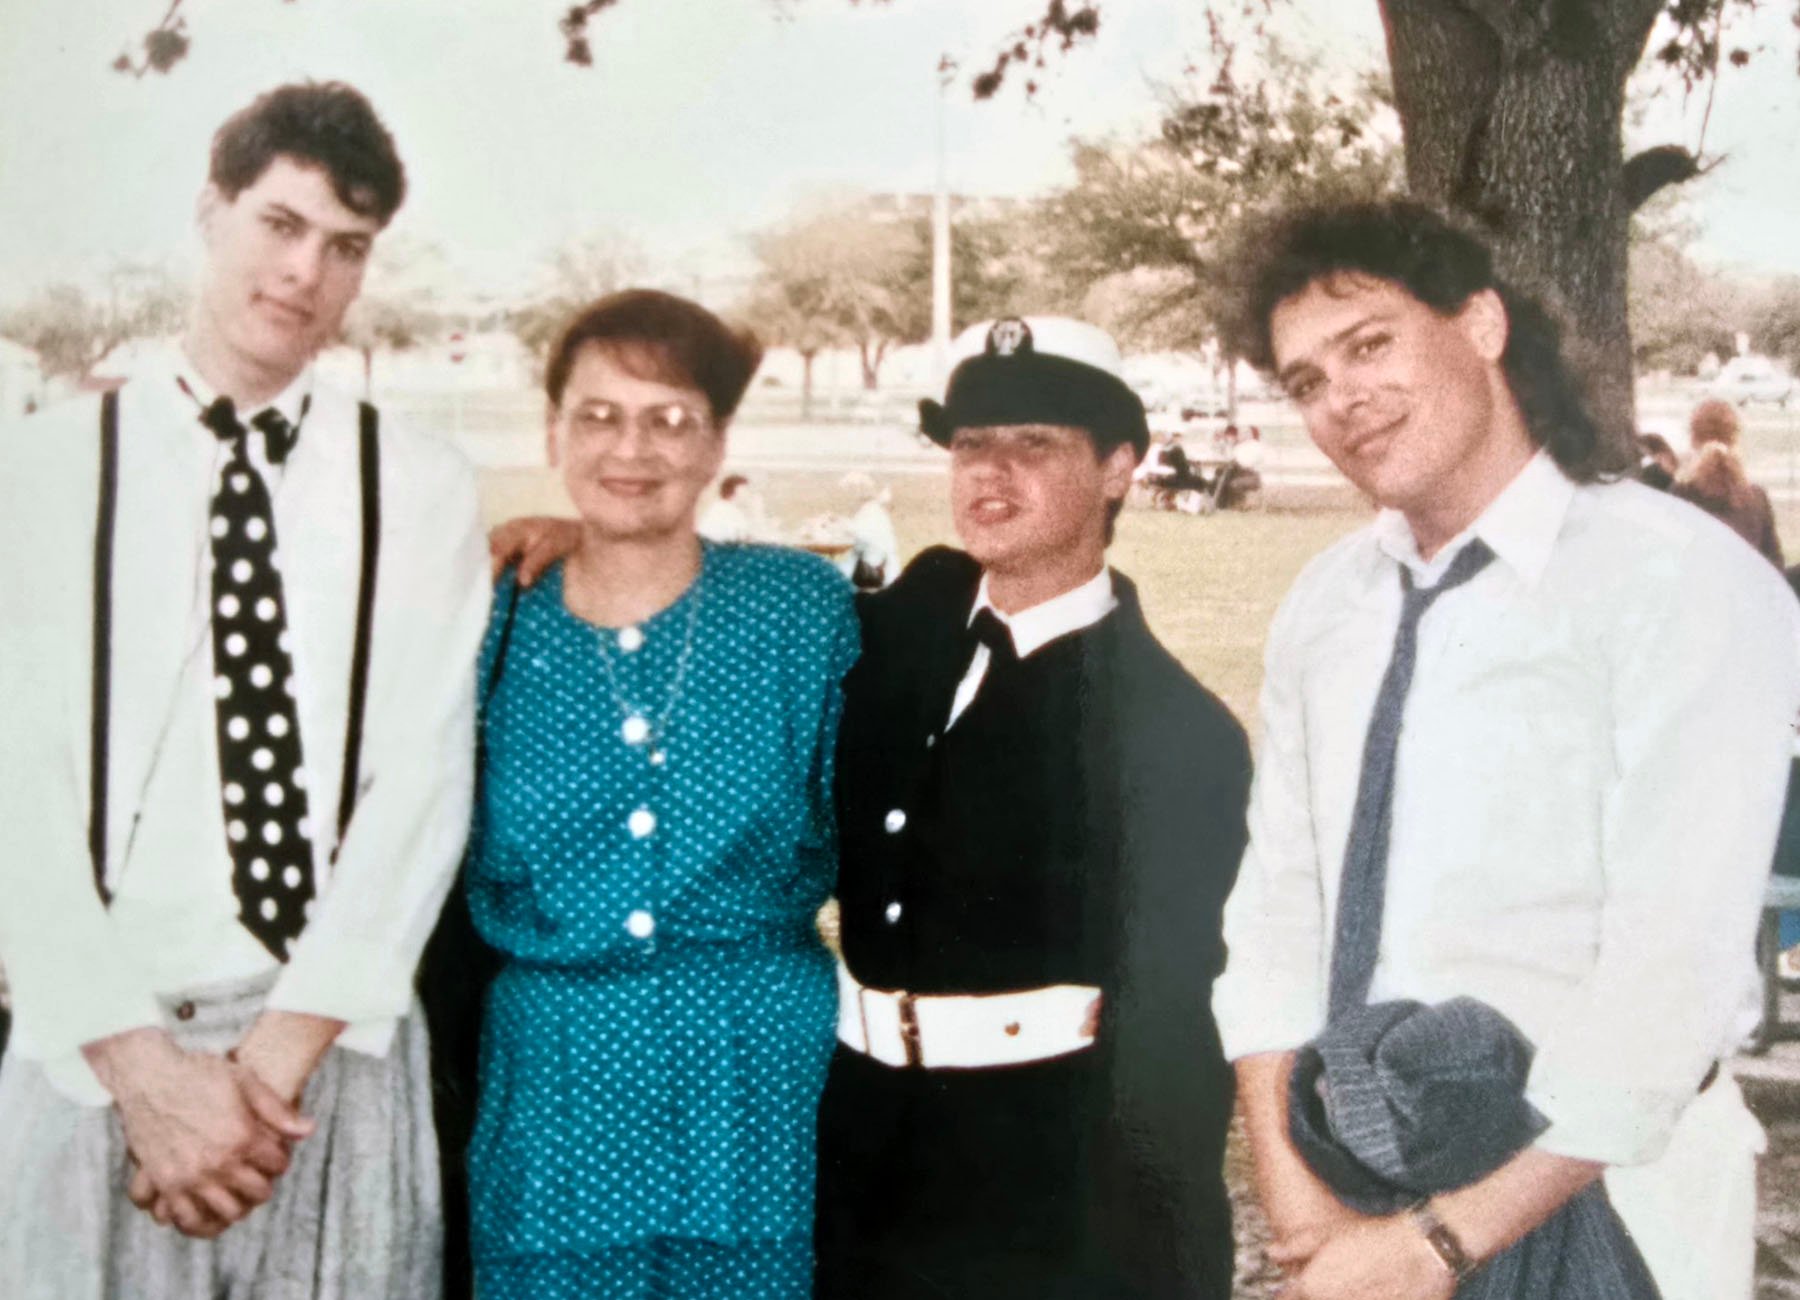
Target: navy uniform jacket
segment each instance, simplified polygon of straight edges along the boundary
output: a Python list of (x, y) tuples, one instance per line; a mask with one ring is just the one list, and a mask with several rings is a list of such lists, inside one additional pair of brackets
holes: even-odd
[(968, 555), (940, 548), (923, 553), (890, 590), (862, 598), (864, 654), (847, 679), (837, 770), (843, 951), (852, 973), (867, 986), (924, 993), (1005, 992), (1057, 983), (1096, 984), (1105, 996), (1096, 1048), (1052, 1061), (981, 1071), (894, 1070), (840, 1047), (820, 1115), (820, 1296), (1024, 1294), (1077, 1297), (1228, 1297), (1232, 1273), (1230, 1218), (1221, 1169), (1233, 1088), (1210, 1011), (1210, 984), (1224, 964), (1220, 915), (1243, 849), (1250, 764), (1244, 733), (1223, 705), (1189, 676), (1148, 631), (1131, 582), (1115, 574), (1118, 608), (1095, 625), (1048, 643), (1000, 678), (991, 674), (954, 728), (944, 730), (954, 692), (973, 652), (966, 626), (981, 572)]

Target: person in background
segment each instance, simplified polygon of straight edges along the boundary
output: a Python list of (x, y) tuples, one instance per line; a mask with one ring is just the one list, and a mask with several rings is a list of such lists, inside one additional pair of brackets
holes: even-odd
[(836, 780), (842, 852), (839, 1038), (819, 1118), (818, 1296), (823, 1300), (1060, 1300), (1227, 1300), (1232, 1278), (1231, 1218), (1221, 1170), (1232, 1088), (1209, 1013), (1209, 984), (1223, 961), (1218, 916), (1243, 844), (1249, 750), (1235, 719), (1153, 637), (1131, 581), (1106, 566), (1105, 548), (1149, 433), (1110, 336), (1080, 321), (1036, 316), (977, 326), (960, 337), (944, 403), (922, 403), (923, 431), (950, 452), (951, 506), (963, 551), (931, 547), (888, 588), (860, 598), (865, 653), (848, 678)]
[(1244, 503), (1252, 492), (1261, 490), (1263, 483), (1262, 471), (1266, 458), (1266, 449), (1261, 439), (1260, 429), (1256, 426), (1250, 426), (1247, 433), (1232, 445), (1230, 462), (1221, 468), (1215, 498), (1218, 508), (1231, 509)]
[(468, 825), (473, 747), (473, 668), (487, 597), (473, 472), (457, 452), (316, 381), (312, 358), (336, 338), (379, 236), (403, 201), (406, 177), (392, 139), (363, 95), (343, 83), (304, 83), (267, 92), (219, 128), (196, 213), (204, 254), (194, 310), (181, 341), (147, 361), (113, 398), (84, 397), (0, 432), (0, 714), (0, 815), (11, 838), (0, 860), (0, 942), (17, 1018), (0, 1074), (0, 1283), (10, 1300), (215, 1300), (216, 1296), (431, 1300), (440, 1288), (440, 1189), (425, 1041), (413, 988), (415, 965), (454, 874)]
[(1689, 421), (1693, 453), (1676, 476), (1673, 494), (1698, 506), (1722, 520), (1780, 570), (1786, 567), (1767, 491), (1749, 481), (1738, 451), (1740, 427), (1738, 414), (1727, 402), (1711, 399), (1698, 404)]
[(841, 679), (858, 651), (851, 591), (827, 562), (792, 549), (708, 542), (695, 529), (696, 502), (725, 457), (726, 427), (760, 359), (761, 347), (691, 301), (636, 289), (599, 299), (568, 324), (546, 367), (546, 442), (580, 518), (550, 529), (558, 560), (526, 591), (511, 573), (501, 578), (481, 656), (483, 708), (480, 792), (464, 880), (475, 928), (502, 960), (485, 1002), (478, 1116), (468, 1154), (476, 1291), (485, 1300), (799, 1300), (811, 1289), (815, 1119), (837, 1008), (831, 961), (814, 922), (837, 874), (831, 787)]
[(715, 542), (742, 542), (752, 540), (755, 533), (750, 515), (740, 498), (747, 498), (749, 494), (749, 480), (741, 474), (728, 474), (720, 481), (717, 498), (699, 516), (697, 531), (700, 536)]
[(1652, 432), (1640, 432), (1634, 436), (1639, 457), (1636, 475), (1639, 481), (1657, 490), (1666, 491), (1673, 486), (1679, 467), (1679, 459), (1670, 444), (1662, 435)]
[(838, 561), (840, 568), (859, 591), (877, 590), (887, 585), (899, 572), (899, 546), (891, 513), (892, 489), (884, 484), (878, 484), (867, 474), (852, 472), (840, 484), (857, 495), (858, 504), (848, 521), (852, 546)]
[(1763, 1137), (1721, 1059), (1733, 1051), (1756, 988), (1751, 946), (1776, 835), (1800, 690), (1800, 611), (1774, 571), (1700, 514), (1631, 480), (1579, 399), (1550, 316), (1500, 277), (1482, 239), (1416, 202), (1311, 207), (1253, 232), (1238, 352), (1278, 379), (1323, 453), (1382, 508), (1376, 519), (1313, 559), (1282, 603), (1269, 632), (1250, 843), (1224, 922), (1230, 961), (1214, 998), (1278, 1261), (1297, 1300), (1445, 1300), (1480, 1269), (1479, 1295), (1531, 1299), (1748, 1300), (1752, 1288), (1755, 1158)]

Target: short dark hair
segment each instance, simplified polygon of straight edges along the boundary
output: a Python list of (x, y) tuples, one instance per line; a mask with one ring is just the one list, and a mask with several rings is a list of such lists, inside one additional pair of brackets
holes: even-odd
[(285, 84), (262, 95), (225, 121), (213, 137), (208, 180), (229, 200), (256, 182), (276, 158), (285, 156), (321, 168), (329, 175), (335, 195), (348, 209), (386, 224), (403, 203), (406, 190), (405, 172), (391, 136), (361, 92), (343, 82)]
[(722, 499), (729, 500), (734, 496), (737, 490), (747, 484), (748, 480), (745, 476), (738, 474), (732, 474), (724, 477), (721, 481), (719, 489), (719, 494)]
[(733, 329), (701, 305), (669, 293), (646, 289), (630, 289), (607, 295), (587, 306), (566, 326), (551, 352), (545, 375), (546, 392), (553, 404), (560, 402), (580, 349), (589, 344), (599, 345), (632, 374), (659, 382), (694, 387), (706, 396), (714, 420), (723, 424), (735, 411), (763, 355), (762, 345), (750, 331)]
[(1569, 477), (1581, 483), (1616, 476), (1629, 468), (1629, 452), (1606, 436), (1589, 412), (1581, 385), (1563, 352), (1561, 324), (1543, 303), (1498, 275), (1492, 250), (1481, 237), (1438, 210), (1415, 200), (1317, 204), (1296, 209), (1267, 227), (1245, 232), (1242, 286), (1230, 340), (1234, 350), (1266, 373), (1275, 369), (1270, 325), (1275, 308), (1313, 284), (1357, 274), (1391, 282), (1440, 315), (1454, 315), (1478, 292), (1492, 289), (1503, 303), (1509, 322), (1508, 342), (1500, 362), (1531, 438), (1546, 450)]

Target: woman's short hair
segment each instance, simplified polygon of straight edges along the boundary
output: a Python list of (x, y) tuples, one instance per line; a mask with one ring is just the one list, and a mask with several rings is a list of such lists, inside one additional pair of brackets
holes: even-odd
[(1707, 444), (1722, 444), (1729, 448), (1735, 448), (1739, 438), (1740, 424), (1737, 413), (1727, 402), (1717, 399), (1710, 399), (1699, 403), (1690, 416), (1690, 437), (1696, 450)]
[(1501, 365), (1531, 437), (1577, 482), (1620, 474), (1630, 467), (1630, 455), (1606, 436), (1590, 415), (1579, 383), (1563, 352), (1561, 324), (1544, 304), (1498, 275), (1491, 249), (1482, 238), (1433, 207), (1408, 199), (1370, 202), (1332, 203), (1298, 208), (1268, 227), (1264, 222), (1245, 232), (1242, 288), (1230, 340), (1236, 352), (1264, 371), (1274, 370), (1271, 319), (1276, 307), (1313, 284), (1344, 275), (1361, 275), (1391, 282), (1440, 315), (1455, 315), (1478, 291), (1494, 290), (1506, 309), (1510, 329)]
[(208, 180), (229, 200), (257, 182), (275, 159), (284, 156), (325, 170), (338, 201), (357, 214), (386, 224), (402, 204), (406, 191), (405, 172), (390, 134), (362, 92), (343, 82), (287, 84), (265, 93), (223, 123), (213, 137)]
[(580, 350), (590, 344), (601, 347), (618, 365), (637, 378), (697, 389), (705, 395), (714, 421), (724, 423), (733, 415), (764, 353), (760, 342), (748, 330), (735, 330), (701, 305), (667, 292), (632, 288), (604, 296), (587, 306), (567, 325), (551, 350), (545, 374), (546, 393), (553, 404), (559, 404)]

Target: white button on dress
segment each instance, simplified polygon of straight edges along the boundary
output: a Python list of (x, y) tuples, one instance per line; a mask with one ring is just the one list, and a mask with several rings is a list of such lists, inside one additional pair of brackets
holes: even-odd
[(648, 836), (655, 830), (657, 823), (656, 815), (647, 808), (639, 807), (628, 816), (627, 826), (630, 833), (634, 838), (642, 839)]
[(897, 901), (892, 901), (887, 906), (884, 913), (886, 921), (890, 924), (897, 924), (903, 912), (902, 904)]
[(628, 653), (635, 652), (643, 646), (645, 639), (641, 630), (635, 626), (627, 626), (619, 631), (617, 635), (617, 644), (621, 650)]
[(655, 928), (654, 916), (647, 910), (639, 909), (631, 912), (627, 918), (626, 925), (629, 934), (638, 939), (647, 939), (653, 935)]
[(888, 812), (884, 819), (884, 827), (888, 833), (897, 833), (905, 827), (907, 820), (906, 813), (900, 809), (893, 809)]

